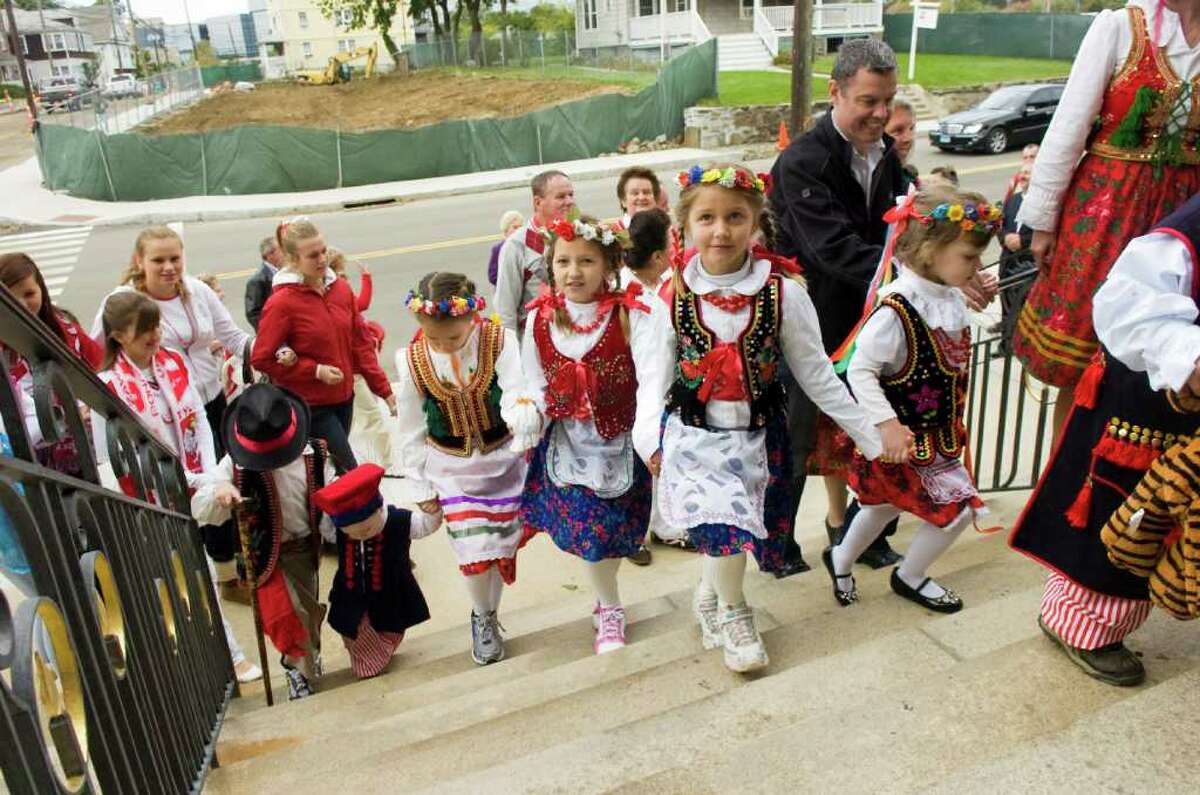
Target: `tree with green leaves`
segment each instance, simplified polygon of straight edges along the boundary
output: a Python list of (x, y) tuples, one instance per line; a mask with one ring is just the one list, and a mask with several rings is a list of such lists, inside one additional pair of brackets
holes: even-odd
[(339, 11), (349, 11), (351, 15), (350, 29), (370, 28), (377, 31), (394, 62), (400, 63), (400, 50), (390, 33), (393, 20), (399, 8), (399, 0), (317, 0), (318, 9), (327, 19), (334, 20)]

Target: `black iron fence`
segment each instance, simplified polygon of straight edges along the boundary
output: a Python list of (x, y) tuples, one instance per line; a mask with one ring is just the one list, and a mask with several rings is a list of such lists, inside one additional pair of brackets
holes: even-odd
[[(140, 426), (135, 416), (4, 291), (0, 289), (0, 339), (32, 363), (37, 421), (47, 443), (71, 437), (78, 452), (78, 477), (40, 466), (23, 422), (20, 400), (1, 356), (0, 412), (13, 454), (0, 457), (0, 506), (31, 568), (31, 594), (14, 606), (0, 593), (0, 762), (8, 790), (19, 795), (63, 792), (176, 793), (199, 791), (214, 757), (215, 741), (235, 682), (214, 593), (195, 523), (189, 514), (186, 486), (178, 460)], [(82, 403), (107, 418), (107, 445), (115, 475), (132, 485), (133, 498), (101, 486)]]
[[(998, 333), (987, 334), (973, 345), (965, 421), (968, 431), (968, 462), (982, 492), (993, 492), (1028, 489), (1036, 485), (1049, 454), (1054, 390), (1029, 378), (1020, 362), (1013, 357), (1010, 345), (1014, 316), (1009, 316)], [(1022, 293), (1022, 301), (1011, 302), (1010, 314), (1017, 312), (1036, 272), (1028, 271), (1003, 279), (1000, 284), (1001, 298), (1007, 293)]]

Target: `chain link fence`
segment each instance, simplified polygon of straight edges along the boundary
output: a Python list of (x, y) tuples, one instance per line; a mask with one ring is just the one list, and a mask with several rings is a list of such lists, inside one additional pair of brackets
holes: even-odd
[(204, 95), (204, 84), (200, 67), (193, 66), (128, 80), (115, 79), (108, 86), (79, 93), (47, 93), (39, 98), (40, 124), (67, 126), (81, 129), (98, 130), (106, 134), (122, 133), (164, 112), (192, 103)]
[(636, 49), (629, 47), (577, 48), (574, 33), (568, 31), (548, 32), (512, 30), (506, 34), (498, 33), (485, 35), (473, 42), (470, 37), (445, 37), (404, 47), (411, 69), (441, 67), (484, 68), (517, 68), (541, 70), (550, 73), (573, 67), (615, 70), (655, 72), (660, 66), (661, 57), (659, 48)]

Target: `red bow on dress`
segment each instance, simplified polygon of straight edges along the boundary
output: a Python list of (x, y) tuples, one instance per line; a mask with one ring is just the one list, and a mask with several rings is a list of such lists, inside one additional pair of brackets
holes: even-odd
[(734, 401), (746, 400), (742, 357), (736, 343), (721, 343), (708, 352), (695, 369), (704, 378), (698, 393), (699, 400), (706, 403), (711, 399)]
[(573, 361), (565, 364), (557, 370), (549, 385), (551, 392), (573, 406), (572, 417), (579, 420), (588, 420), (593, 416), (590, 396), (596, 389), (597, 380), (594, 372), (586, 363)]

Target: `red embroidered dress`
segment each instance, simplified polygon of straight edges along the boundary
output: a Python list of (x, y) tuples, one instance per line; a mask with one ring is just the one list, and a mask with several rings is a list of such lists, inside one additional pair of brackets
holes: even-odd
[(1153, 225), (1200, 190), (1200, 77), (1188, 83), (1178, 77), (1162, 49), (1153, 45), (1143, 9), (1127, 7), (1134, 39), (1123, 67), (1109, 84), (1088, 149), (1075, 171), (1063, 199), (1055, 247), (1047, 270), (1037, 279), (1019, 318), (1013, 342), (1014, 351), (1035, 378), (1058, 387), (1075, 384), (1098, 348), (1092, 322), (1092, 296), (1129, 240), (1149, 232)]

